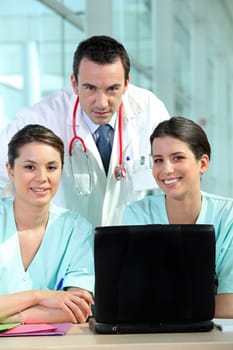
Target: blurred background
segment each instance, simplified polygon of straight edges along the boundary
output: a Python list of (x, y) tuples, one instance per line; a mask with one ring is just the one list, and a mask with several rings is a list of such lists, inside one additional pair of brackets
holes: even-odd
[(0, 9), (0, 130), (12, 119), (19, 108), (33, 104), (48, 94), (69, 84), (74, 50), (80, 41), (92, 35), (104, 34), (111, 35), (124, 44), (131, 58), (131, 82), (139, 86), (152, 90), (165, 104), (171, 115), (183, 115), (199, 123), (204, 129), (209, 137), (213, 154), (209, 171), (203, 178), (202, 188), (208, 192), (233, 197), (233, 164), (232, 160), (233, 144), (233, 0), (60, 0), (1, 0)]

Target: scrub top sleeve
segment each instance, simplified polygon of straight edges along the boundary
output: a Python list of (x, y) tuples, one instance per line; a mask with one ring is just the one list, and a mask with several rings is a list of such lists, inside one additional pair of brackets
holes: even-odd
[(222, 232), (226, 231), (225, 235), (224, 240), (221, 247), (220, 253), (217, 257), (216, 267), (217, 271), (216, 270), (218, 285), (217, 290), (217, 294), (228, 293), (233, 293), (233, 223), (232, 223), (228, 225), (228, 227), (224, 229), (224, 227), (220, 228)]
[(133, 225), (138, 224), (138, 217), (137, 213), (133, 210), (131, 206), (127, 206), (124, 210), (123, 213), (122, 220), (121, 224), (124, 225)]
[(94, 239), (92, 226), (85, 220), (82, 218), (75, 223), (73, 233), (69, 244), (69, 248), (71, 252), (71, 257), (69, 266), (67, 271), (64, 280), (63, 288), (68, 287), (78, 287), (89, 291), (94, 293), (94, 247)]

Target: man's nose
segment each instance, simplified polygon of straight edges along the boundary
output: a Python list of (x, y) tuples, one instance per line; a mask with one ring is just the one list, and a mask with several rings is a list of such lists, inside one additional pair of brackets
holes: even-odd
[(103, 92), (98, 92), (96, 95), (96, 103), (99, 109), (100, 108), (105, 108), (108, 104), (108, 99), (105, 93)]

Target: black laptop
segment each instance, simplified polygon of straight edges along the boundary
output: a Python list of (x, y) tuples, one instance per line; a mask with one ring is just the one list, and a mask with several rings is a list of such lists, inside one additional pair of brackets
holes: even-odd
[(150, 225), (126, 226), (96, 227), (95, 232), (94, 257), (95, 261), (95, 296), (94, 317), (89, 319), (89, 327), (97, 333), (128, 333), (197, 332), (210, 331), (213, 327), (213, 323), (215, 299), (215, 285), (214, 281), (215, 269), (215, 234), (213, 225), (196, 225)]

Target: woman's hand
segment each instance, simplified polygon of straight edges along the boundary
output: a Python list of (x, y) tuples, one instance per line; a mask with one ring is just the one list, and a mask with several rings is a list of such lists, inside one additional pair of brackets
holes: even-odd
[(36, 304), (52, 309), (57, 309), (61, 310), (66, 313), (69, 317), (70, 321), (74, 323), (81, 323), (86, 322), (87, 318), (92, 315), (91, 306), (94, 302), (89, 292), (81, 289), (75, 288), (71, 288), (66, 291), (39, 290), (35, 291), (36, 299)]

